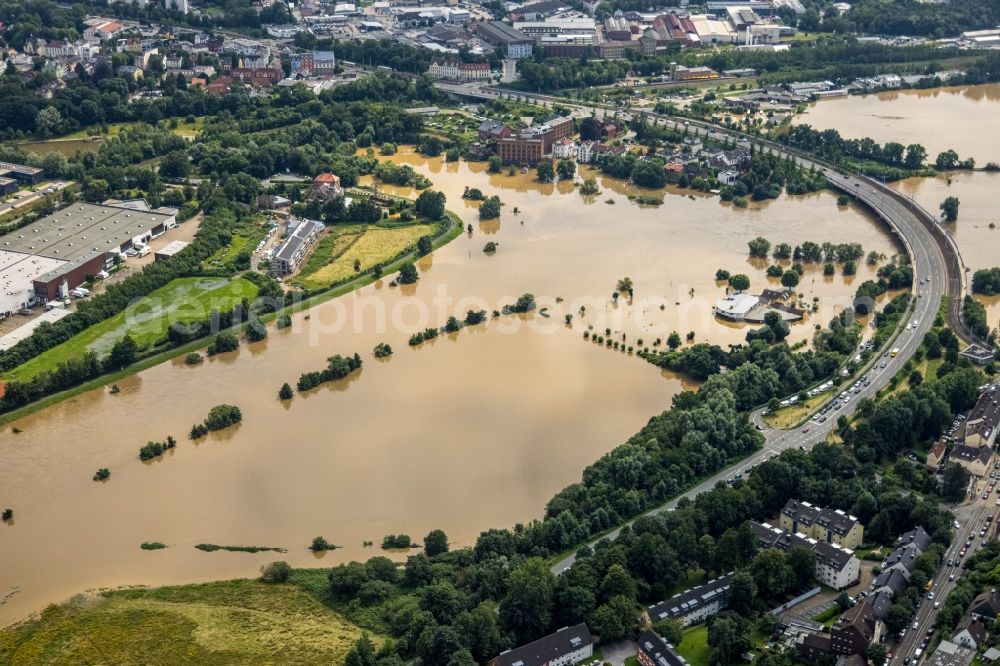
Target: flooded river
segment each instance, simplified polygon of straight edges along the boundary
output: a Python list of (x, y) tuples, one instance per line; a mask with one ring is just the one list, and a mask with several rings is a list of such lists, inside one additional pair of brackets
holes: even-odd
[[(975, 270), (1000, 266), (1000, 216), (996, 204), (996, 196), (1000, 188), (1000, 173), (958, 171), (940, 175), (936, 178), (910, 178), (896, 184), (897, 189), (912, 197), (929, 211), (936, 212), (941, 202), (948, 196), (957, 196), (960, 201), (959, 216), (956, 222), (944, 226), (955, 239), (964, 263), (970, 270), (969, 280)], [(985, 305), (991, 329), (1000, 326), (1000, 296), (975, 295), (977, 299)]]
[(1000, 111), (1000, 83), (971, 86), (945, 87), (926, 90), (888, 91), (870, 95), (829, 98), (810, 105), (806, 113), (795, 117), (794, 123), (806, 123), (818, 129), (837, 129), (843, 137), (860, 139), (867, 136), (881, 143), (892, 141), (904, 144), (919, 143), (927, 149), (929, 159), (932, 163), (939, 152), (954, 149), (961, 158), (974, 157), (980, 166), (989, 161), (1000, 162), (1000, 134), (997, 130), (997, 115)]
[[(739, 211), (711, 197), (668, 194), (665, 205), (655, 209), (632, 204), (625, 185), (599, 178), (603, 194), (587, 202), (567, 184), (539, 186), (529, 175), (488, 175), (480, 165), (450, 164), (403, 154), (394, 157), (428, 175), (473, 230), (417, 263), (422, 277), (416, 285), (393, 289), (387, 279), (293, 317), (293, 327), (192, 368), (178, 359), (119, 382), (120, 394), (98, 389), (20, 420), (0, 433), (0, 503), (15, 510), (15, 521), (0, 525), (0, 598), (16, 591), (0, 609), (1, 625), (88, 588), (136, 584), (161, 584), (255, 575), (262, 564), (282, 558), (297, 566), (326, 565), (382, 552), (376, 546), (385, 534), (405, 532), (417, 539), (439, 527), (458, 545), (471, 544), (481, 530), (538, 518), (552, 493), (578, 479), (583, 468), (629, 436), (689, 385), (626, 353), (610, 351), (581, 339), (587, 325), (650, 341), (675, 330), (722, 344), (741, 342), (747, 327), (717, 323), (708, 309), (725, 291), (713, 278), (717, 267), (749, 274), (755, 291), (767, 285), (763, 266), (747, 261), (746, 241), (761, 234), (776, 242), (860, 242), (866, 250), (895, 253), (889, 235), (854, 208), (838, 209), (831, 193), (785, 198)], [(472, 308), (498, 308), (531, 291), (553, 316), (504, 317), (412, 349), (406, 344), (411, 333)], [(825, 278), (815, 269), (806, 274), (799, 289), (808, 301), (820, 297), (817, 320), (793, 326), (793, 339), (808, 339), (816, 321), (826, 321), (872, 271), (863, 264), (854, 278)], [(363, 369), (344, 382), (328, 384), (284, 404), (275, 399), (279, 387), (309, 370), (321, 369), (330, 354), (358, 352), (366, 359)], [(244, 423), (194, 444), (185, 438), (190, 427), (216, 403), (236, 403), (244, 412)], [(479, 222), (475, 205), (459, 199), (466, 184), (500, 196), (506, 204), (500, 221)], [(199, 543), (285, 547), (286, 554), (204, 553), (192, 547)], [(179, 440), (178, 447), (150, 464), (137, 460), (139, 446), (170, 434)], [(635, 302), (614, 304), (610, 297), (618, 279), (627, 276), (635, 283)], [(344, 548), (317, 557), (305, 548), (317, 534)], [(370, 355), (376, 342), (389, 342), (396, 354), (379, 362)], [(100, 466), (112, 470), (106, 484), (90, 480)], [(142, 551), (143, 541), (163, 541), (165, 550)], [(481, 251), (489, 239), (500, 244), (494, 256)], [(575, 314), (571, 327), (564, 324), (563, 313)]]

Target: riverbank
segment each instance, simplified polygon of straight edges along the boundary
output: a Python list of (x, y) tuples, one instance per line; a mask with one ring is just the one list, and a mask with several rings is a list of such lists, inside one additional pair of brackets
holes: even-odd
[[(134, 663), (139, 654), (145, 663), (176, 663), (181, 654), (184, 661), (215, 664), (342, 663), (348, 651), (362, 634), (362, 630), (325, 605), (303, 585), (263, 583), (255, 580), (231, 580), (203, 584), (147, 589), (130, 589), (84, 593), (63, 604), (50, 606), (36, 617), (0, 631), (0, 661), (7, 663)], [(378, 645), (380, 636), (369, 634)]]
[[(105, 386), (170, 360), (195, 351), (203, 350), (211, 338), (201, 338), (179, 346), (160, 352), (139, 360), (122, 370), (95, 378), (65, 391), (51, 395), (18, 409), (0, 415), (0, 425), (4, 425), (91, 390)], [(261, 320), (266, 323), (271, 323), (281, 316), (298, 313), (366, 286), (381, 278), (369, 272), (354, 279), (285, 307), (275, 312), (262, 315)], [(432, 251), (443, 246), (460, 235), (462, 231), (462, 220), (451, 211), (446, 211), (448, 222), (441, 233), (432, 239)], [(384, 267), (384, 272), (388, 274), (398, 271), (403, 264), (415, 259), (418, 255), (415, 250), (395, 259)], [(222, 330), (241, 335), (246, 330), (248, 323)]]

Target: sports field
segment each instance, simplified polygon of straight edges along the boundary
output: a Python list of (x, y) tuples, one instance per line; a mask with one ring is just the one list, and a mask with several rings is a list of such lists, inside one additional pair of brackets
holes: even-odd
[(255, 299), (259, 287), (244, 278), (222, 278), (198, 277), (194, 278), (180, 278), (142, 298), (117, 315), (94, 325), (16, 368), (5, 376), (5, 380), (25, 381), (41, 372), (51, 370), (62, 360), (80, 356), (89, 350), (103, 357), (116, 342), (127, 334), (131, 335), (140, 349), (149, 347), (165, 336), (170, 325), (205, 320), (213, 310), (222, 311), (231, 309), (244, 298)]

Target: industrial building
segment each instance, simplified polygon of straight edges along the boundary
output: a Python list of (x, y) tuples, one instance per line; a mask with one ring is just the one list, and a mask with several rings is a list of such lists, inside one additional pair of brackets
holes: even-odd
[(24, 183), (37, 183), (44, 179), (44, 169), (19, 164), (4, 162), (0, 162), (0, 177), (14, 179)]
[(531, 56), (534, 44), (534, 39), (507, 24), (500, 21), (482, 21), (475, 24), (475, 30), (482, 39), (495, 47), (504, 46), (508, 58), (518, 59)]
[(70, 291), (112, 265), (125, 251), (145, 242), (176, 225), (176, 214), (114, 206), (77, 203), (2, 237), (0, 247), (0, 315), (5, 316), (33, 304), (65, 298)]

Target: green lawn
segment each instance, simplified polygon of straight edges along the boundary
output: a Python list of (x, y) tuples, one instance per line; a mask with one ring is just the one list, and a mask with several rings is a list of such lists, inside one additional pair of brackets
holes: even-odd
[[(37, 619), (0, 631), (0, 663), (45, 664), (280, 664), (343, 663), (346, 653), (361, 635), (361, 630), (327, 607), (307, 591), (293, 585), (270, 585), (251, 580), (233, 580), (194, 585), (117, 591), (99, 595), (80, 596), (65, 604), (49, 606)], [(377, 635), (372, 638), (378, 645), (382, 639)]]
[(709, 649), (707, 644), (708, 630), (707, 625), (699, 625), (699, 626), (686, 630), (681, 641), (676, 647), (677, 652), (684, 657), (691, 666), (708, 666)]
[(149, 347), (165, 336), (170, 324), (205, 320), (213, 310), (223, 311), (230, 309), (244, 297), (252, 300), (257, 295), (258, 287), (244, 278), (201, 278), (180, 278), (144, 297), (117, 315), (94, 325), (11, 371), (5, 379), (24, 381), (44, 371), (51, 370), (62, 360), (79, 356), (88, 351), (94, 351), (100, 356), (105, 355), (115, 343), (127, 333), (133, 337), (140, 349)]
[(229, 244), (219, 249), (212, 255), (202, 262), (202, 266), (207, 269), (213, 269), (224, 268), (227, 264), (231, 264), (243, 251), (253, 252), (260, 241), (265, 237), (267, 230), (266, 224), (260, 219), (241, 221), (235, 229)]

